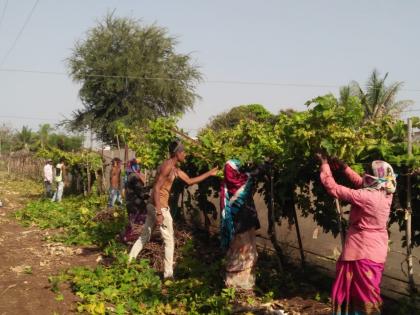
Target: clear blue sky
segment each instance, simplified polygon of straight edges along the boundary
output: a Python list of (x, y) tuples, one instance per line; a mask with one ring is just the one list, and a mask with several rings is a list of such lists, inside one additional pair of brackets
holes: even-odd
[[(168, 1), (76, 0), (67, 1), (41, 0), (30, 21), (2, 68), (63, 72), (67, 71), (65, 62), (75, 42), (83, 37), (86, 31), (107, 13), (115, 9), (115, 15), (139, 18), (145, 23), (155, 23), (168, 28), (170, 34), (178, 37), (179, 42), (178, 51), (191, 53), (207, 80), (231, 80), (326, 85), (344, 85), (353, 79), (364, 84), (373, 68), (390, 73), (389, 82), (404, 81), (406, 89), (420, 89), (420, 43), (419, 39), (420, 23), (420, 2), (412, 0), (398, 1), (331, 1), (311, 0), (303, 1), (187, 0)], [(17, 128), (27, 125), (35, 129), (43, 122), (55, 123), (81, 106), (78, 96), (78, 86), (67, 77), (22, 73), (0, 72), (0, 122), (8, 122)], [(328, 92), (338, 93), (336, 88), (238, 85), (203, 83), (197, 91), (202, 97), (192, 112), (187, 113), (179, 125), (193, 132), (204, 125), (211, 116), (240, 104), (261, 103), (274, 113), (284, 108), (302, 109), (306, 100)], [(0, 62), (11, 46), (36, 0), (9, 0), (0, 28)], [(416, 102), (412, 109), (420, 109), (420, 92), (403, 91), (399, 97), (412, 99)], [(6, 1), (0, 0), (0, 19)], [(32, 119), (13, 118), (4, 116), (32, 117)]]

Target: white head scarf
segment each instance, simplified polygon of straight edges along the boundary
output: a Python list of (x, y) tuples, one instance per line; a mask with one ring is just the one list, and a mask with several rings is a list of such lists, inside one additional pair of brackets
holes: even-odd
[(384, 161), (378, 160), (372, 161), (372, 167), (373, 175), (365, 174), (363, 177), (363, 186), (365, 189), (378, 190), (383, 189), (388, 193), (386, 194), (391, 194), (395, 193), (397, 185), (396, 180), (396, 176), (391, 165)]

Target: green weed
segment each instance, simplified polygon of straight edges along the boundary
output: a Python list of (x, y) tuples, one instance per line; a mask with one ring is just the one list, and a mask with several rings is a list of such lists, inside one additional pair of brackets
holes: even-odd
[(81, 196), (75, 197), (66, 197), (61, 203), (54, 203), (48, 200), (39, 200), (30, 202), (22, 209), (15, 212), (15, 217), (19, 220), (26, 226), (34, 224), (43, 229), (54, 229), (53, 234), (48, 239), (55, 241), (62, 242), (69, 245), (90, 245), (94, 244), (103, 247), (107, 245), (123, 228), (126, 222), (125, 213), (122, 209), (115, 209), (116, 215), (110, 220), (101, 222), (94, 220), (96, 214), (106, 207), (106, 196), (93, 196), (86, 198)]

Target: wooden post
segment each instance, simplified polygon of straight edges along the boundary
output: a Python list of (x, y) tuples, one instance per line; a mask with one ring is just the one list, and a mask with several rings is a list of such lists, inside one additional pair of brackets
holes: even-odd
[(119, 158), (121, 159), (120, 148), (119, 136), (117, 135), (116, 134), (117, 146), (119, 154)]
[(294, 201), (293, 202), (293, 213), (295, 224), (298, 241), (301, 259), (301, 263), (303, 268), (305, 267), (305, 259), (303, 245), (301, 237), (299, 225), (296, 208)]
[(91, 175), (90, 170), (89, 163), (87, 163), (87, 193), (90, 194), (91, 192)]
[(79, 171), (78, 171), (75, 176), (76, 178), (76, 192), (78, 192), (78, 193), (82, 191), (81, 182), (81, 177)]
[(276, 255), (278, 267), (280, 272), (283, 272), (285, 263), (284, 258), (283, 252), (281, 248), (277, 239), (276, 228), (275, 229), (276, 223), (274, 205), (274, 183), (273, 176), (274, 178), (272, 167), (271, 165), (269, 174), (270, 184), (270, 202), (268, 212), (268, 222), (269, 228), (268, 230), (271, 242), (276, 252), (277, 256)]
[(125, 165), (127, 165), (128, 159), (128, 146), (129, 145), (125, 144), (124, 151), (124, 161)]
[(101, 181), (101, 189), (102, 193), (105, 193), (106, 191), (106, 185), (105, 170), (104, 165), (102, 162), (101, 169), (101, 174), (102, 172)]
[[(412, 246), (412, 214), (411, 197), (412, 199), (411, 186), (411, 177), (408, 173), (406, 182), (407, 186), (407, 204), (405, 216), (406, 222), (406, 235), (407, 257), (408, 275), (408, 279), (411, 293), (416, 291), (414, 279), (413, 265)], [(412, 121), (409, 117), (407, 122), (408, 128), (408, 149), (407, 153), (409, 157), (412, 155)]]
[(342, 251), (344, 247), (345, 237), (342, 225), (343, 212), (339, 201), (336, 197), (335, 200), (336, 209), (338, 214), (338, 227), (340, 235), (341, 241), (342, 249)]
[(105, 164), (104, 151), (104, 144), (102, 144), (102, 151), (101, 156), (102, 164), (101, 162), (102, 179), (102, 185), (101, 187), (103, 194), (106, 190), (106, 186), (105, 171), (104, 162)]

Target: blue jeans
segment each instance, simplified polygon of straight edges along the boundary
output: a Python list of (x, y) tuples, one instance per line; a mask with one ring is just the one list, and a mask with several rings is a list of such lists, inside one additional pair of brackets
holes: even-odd
[(48, 198), (51, 198), (52, 192), (52, 186), (51, 182), (47, 181), (44, 181), (45, 192), (45, 196)]
[(58, 201), (56, 202), (61, 202), (63, 193), (64, 185), (64, 181), (63, 183), (62, 181), (57, 183), (57, 190), (56, 190), (52, 199), (53, 202)]
[(116, 200), (121, 206), (122, 202), (122, 199), (121, 194), (119, 189), (111, 188), (110, 187), (109, 195), (108, 206), (110, 207), (114, 207)]

